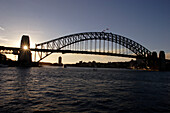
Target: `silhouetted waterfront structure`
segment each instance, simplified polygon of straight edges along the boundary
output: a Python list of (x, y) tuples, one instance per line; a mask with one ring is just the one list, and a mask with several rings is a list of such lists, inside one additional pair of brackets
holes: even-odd
[(151, 69), (152, 70), (163, 71), (168, 70), (169, 66), (169, 60), (166, 60), (165, 57), (165, 52), (164, 51), (160, 51), (159, 56), (159, 58), (156, 51), (155, 51), (151, 53), (153, 54), (152, 55), (148, 57), (150, 58), (147, 59), (148, 65)]
[(62, 62), (62, 58), (61, 55), (58, 59), (58, 63), (61, 67), (63, 65)]
[(73, 64), (67, 64), (67, 66), (83, 67), (88, 67), (103, 68), (130, 68), (130, 62), (113, 62), (103, 63), (94, 61), (90, 62), (91, 61), (87, 62), (79, 61), (79, 63)]
[(1, 54), (0, 55), (0, 62), (1, 64), (5, 64), (6, 63), (6, 59), (7, 59), (5, 55)]
[(161, 71), (165, 71), (166, 69), (166, 65), (165, 56), (165, 52), (164, 51), (160, 51), (159, 56), (159, 70)]
[(62, 59), (61, 55), (59, 58), (58, 56), (58, 63), (53, 63), (52, 65), (52, 63), (49, 65), (56, 66), (63, 66)]
[(18, 57), (18, 61), (20, 66), (31, 66), (32, 64), (32, 60), (30, 46), (30, 41), (29, 36), (23, 35), (21, 40), (20, 51)]

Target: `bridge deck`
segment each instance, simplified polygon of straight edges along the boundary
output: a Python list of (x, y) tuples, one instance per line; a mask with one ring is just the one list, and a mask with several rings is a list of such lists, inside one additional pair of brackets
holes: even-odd
[[(46, 49), (42, 49), (30, 48), (31, 51), (41, 52), (45, 52), (58, 53), (64, 53), (62, 54), (68, 53), (83, 54), (89, 54), (100, 55), (115, 56), (124, 57), (133, 58), (137, 58), (148, 59), (143, 57), (142, 56), (130, 55), (123, 54), (113, 53), (103, 52), (99, 52), (85, 51), (80, 51), (66, 50), (60, 50)], [(8, 47), (0, 46), (0, 50), (5, 50), (14, 51), (18, 51), (21, 49), (17, 47)], [(170, 62), (169, 58), (168, 60), (167, 58), (166, 61)]]
[[(125, 57), (134, 58), (143, 58), (141, 56), (131, 55), (120, 54), (114, 53), (99, 52), (85, 51), (80, 51), (66, 50), (60, 50), (46, 49), (42, 49), (30, 48), (31, 51), (41, 52), (45, 52), (60, 53), (64, 53), (62, 54), (69, 53), (84, 54), (91, 54), (100, 55), (115, 56)], [(21, 48), (13, 47), (8, 47), (0, 46), (0, 50), (4, 50), (15, 51), (19, 51), (20, 49)]]

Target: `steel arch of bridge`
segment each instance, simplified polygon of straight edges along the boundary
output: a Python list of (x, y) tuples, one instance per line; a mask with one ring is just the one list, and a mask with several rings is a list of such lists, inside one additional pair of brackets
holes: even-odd
[[(36, 43), (36, 48), (42, 49), (55, 50), (60, 50), (65, 47), (70, 45), (84, 41), (91, 40), (104, 40), (109, 41), (113, 43), (118, 44), (128, 49), (137, 55), (137, 56), (146, 57), (150, 55), (151, 55), (151, 51), (150, 51), (146, 48), (140, 44), (130, 39), (123, 36), (111, 33), (101, 32), (87, 32), (83, 33), (79, 33), (66, 36), (65, 36), (55, 39), (45, 42), (37, 44)], [(49, 55), (53, 53), (54, 52), (46, 52), (46, 54), (43, 58), (42, 53), (39, 53), (40, 59), (39, 61), (43, 59)]]

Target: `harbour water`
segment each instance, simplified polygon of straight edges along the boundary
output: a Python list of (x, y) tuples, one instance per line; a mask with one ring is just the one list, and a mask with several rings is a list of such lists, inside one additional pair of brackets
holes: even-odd
[(9, 67), (0, 68), (0, 113), (19, 113), (17, 112), (31, 113), (39, 111), (46, 111), (54, 113), (59, 112), (94, 112), (107, 113), (111, 112), (122, 113), (153, 113), (162, 112), (166, 113), (170, 112), (170, 72), (154, 72), (142, 71), (123, 69), (100, 68), (96, 69), (90, 68), (76, 68), (70, 67), (66, 68), (52, 67), (39, 67), (25, 68)]

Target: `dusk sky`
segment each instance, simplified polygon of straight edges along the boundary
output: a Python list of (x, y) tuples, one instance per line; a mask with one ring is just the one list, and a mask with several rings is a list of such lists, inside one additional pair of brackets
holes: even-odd
[[(25, 34), (29, 35), (31, 39), (31, 47), (35, 47), (35, 43), (39, 43), (53, 39), (63, 36), (75, 33), (88, 32), (100, 32), (108, 27), (110, 32), (121, 35), (131, 39), (139, 43), (147, 48), (151, 51), (157, 51), (164, 50), (168, 54), (170, 59), (170, 0), (0, 0), (0, 46), (5, 46), (20, 47), (20, 40), (22, 35)], [(106, 62), (111, 61), (119, 60), (121, 58), (113, 57), (109, 57), (89, 55), (87, 57), (86, 55), (54, 54), (44, 61), (51, 61), (56, 62), (58, 56), (62, 56), (65, 63), (76, 62), (80, 60), (86, 61), (93, 60)], [(72, 58), (69, 57), (72, 56)]]

